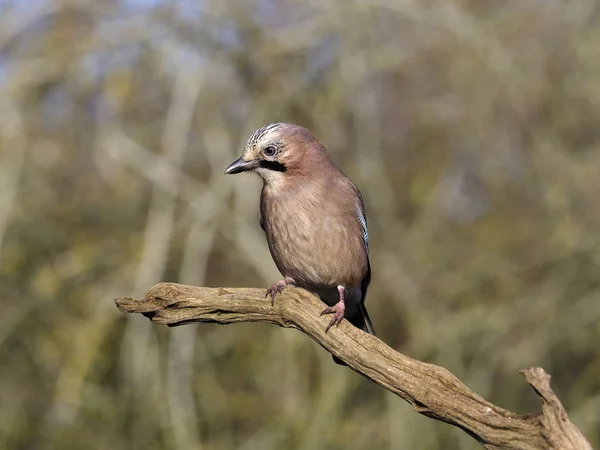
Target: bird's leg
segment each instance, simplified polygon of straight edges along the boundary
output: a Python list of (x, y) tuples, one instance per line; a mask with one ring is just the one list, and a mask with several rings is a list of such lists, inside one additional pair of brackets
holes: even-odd
[(328, 314), (334, 314), (334, 316), (327, 327), (325, 331), (326, 332), (334, 325), (338, 325), (343, 320), (345, 312), (345, 306), (344, 293), (345, 287), (338, 284), (339, 300), (333, 307), (327, 307), (322, 311), (321, 315)]
[(295, 285), (295, 280), (289, 277), (285, 277), (285, 278), (269, 286), (266, 291), (265, 298), (270, 295), (272, 302), (272, 306), (274, 305), (274, 301), (276, 294), (281, 292), (286, 286), (291, 285)]

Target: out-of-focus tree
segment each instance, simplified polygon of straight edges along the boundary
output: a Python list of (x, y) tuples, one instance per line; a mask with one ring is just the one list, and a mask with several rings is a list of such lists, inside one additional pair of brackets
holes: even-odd
[(259, 180), (255, 177), (227, 178), (222, 171), (240, 152), (251, 131), (271, 121), (291, 121), (310, 127), (364, 194), (369, 219), (373, 280), (367, 301), (379, 336), (400, 351), (447, 367), (481, 395), (512, 410), (527, 411), (537, 407), (515, 370), (537, 364), (553, 375), (553, 385), (574, 421), (595, 446), (600, 445), (600, 209), (596, 205), (600, 191), (600, 11), (595, 1), (334, 1), (33, 0), (0, 2), (0, 405), (0, 448), (228, 449), (477, 448), (477, 444), (450, 427), (429, 421), (347, 369), (333, 365), (328, 354), (297, 333), (258, 325), (185, 327), (159, 330), (140, 318), (119, 316), (111, 298), (125, 294), (140, 296), (155, 282), (168, 280), (210, 286), (265, 286), (278, 277), (257, 222)]

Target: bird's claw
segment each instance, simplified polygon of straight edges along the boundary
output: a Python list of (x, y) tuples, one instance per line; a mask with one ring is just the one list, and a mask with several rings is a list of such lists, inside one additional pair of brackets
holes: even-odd
[(283, 279), (269, 286), (266, 291), (265, 298), (270, 295), (271, 297), (272, 306), (274, 306), (274, 300), (277, 293), (281, 293), (285, 287), (289, 284), (291, 284), (288, 280), (284, 279)]
[(341, 323), (344, 318), (345, 312), (345, 305), (343, 301), (337, 303), (332, 307), (327, 307), (321, 312), (321, 316), (327, 314), (333, 314), (333, 317), (330, 322), (326, 328), (325, 332), (326, 334), (333, 325), (337, 326)]

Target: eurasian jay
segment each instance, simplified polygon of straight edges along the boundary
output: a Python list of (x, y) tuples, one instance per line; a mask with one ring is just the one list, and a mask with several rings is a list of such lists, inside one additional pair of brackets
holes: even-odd
[(273, 303), (277, 293), (288, 285), (295, 285), (318, 295), (328, 306), (321, 314), (334, 314), (325, 331), (346, 318), (355, 326), (369, 333), (375, 334), (364, 303), (371, 276), (369, 257), (367, 224), (362, 196), (355, 184), (332, 162), (325, 148), (310, 131), (300, 126), (286, 123), (273, 123), (259, 129), (249, 138), (242, 155), (225, 170), (226, 175), (254, 170), (263, 180), (259, 212), (260, 224), (265, 233), (270, 251), (276, 265), (284, 278), (268, 288), (265, 297), (270, 295)]

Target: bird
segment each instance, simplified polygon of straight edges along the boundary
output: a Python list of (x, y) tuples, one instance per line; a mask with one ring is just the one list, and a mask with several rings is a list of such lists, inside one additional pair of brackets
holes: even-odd
[(367, 223), (363, 198), (358, 188), (333, 162), (326, 149), (308, 129), (295, 124), (279, 122), (269, 124), (255, 131), (248, 140), (241, 156), (225, 169), (226, 175), (253, 171), (263, 179), (259, 210), (259, 222), (265, 234), (271, 255), (283, 278), (268, 287), (265, 297), (270, 296), (273, 305), (276, 297), (286, 286), (296, 286), (318, 295), (327, 306), (320, 315), (333, 315), (325, 329), (326, 333), (345, 318), (354, 326), (370, 334), (376, 334), (365, 306), (365, 299), (371, 278)]

